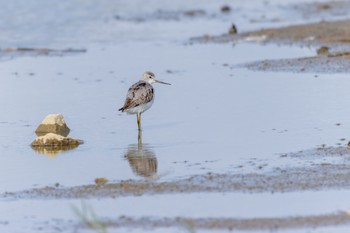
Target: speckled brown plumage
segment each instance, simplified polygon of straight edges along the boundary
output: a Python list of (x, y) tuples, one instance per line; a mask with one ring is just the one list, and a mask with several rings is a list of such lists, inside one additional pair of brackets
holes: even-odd
[(153, 86), (146, 82), (142, 80), (134, 84), (129, 88), (125, 102), (123, 107), (118, 110), (123, 112), (128, 109), (136, 107), (142, 104), (145, 104), (152, 101), (154, 94)]

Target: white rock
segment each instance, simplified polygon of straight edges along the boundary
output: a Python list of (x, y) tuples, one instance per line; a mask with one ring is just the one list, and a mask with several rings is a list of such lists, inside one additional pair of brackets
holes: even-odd
[(40, 123), (43, 124), (56, 124), (62, 126), (65, 124), (66, 124), (64, 118), (65, 117), (61, 114), (50, 114), (45, 117), (45, 119)]

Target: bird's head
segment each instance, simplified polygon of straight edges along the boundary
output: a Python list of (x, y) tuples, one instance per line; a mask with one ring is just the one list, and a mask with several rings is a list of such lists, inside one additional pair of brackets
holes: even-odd
[(147, 71), (147, 72), (144, 73), (141, 79), (142, 80), (149, 83), (149, 84), (158, 83), (169, 85), (171, 85), (171, 84), (157, 80), (155, 78), (155, 74), (152, 72)]

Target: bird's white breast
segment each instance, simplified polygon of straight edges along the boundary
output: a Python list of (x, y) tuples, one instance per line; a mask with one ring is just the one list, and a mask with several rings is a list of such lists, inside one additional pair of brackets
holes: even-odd
[(144, 104), (142, 104), (138, 106), (125, 110), (128, 114), (135, 114), (142, 113), (149, 109), (152, 105), (154, 100), (154, 95), (151, 101)]

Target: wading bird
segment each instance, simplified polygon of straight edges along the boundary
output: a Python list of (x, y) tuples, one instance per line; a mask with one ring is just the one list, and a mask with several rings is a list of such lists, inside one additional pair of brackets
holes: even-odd
[(168, 85), (172, 85), (171, 84), (157, 80), (156, 81), (154, 73), (150, 72), (145, 72), (141, 78), (140, 81), (134, 84), (129, 88), (125, 102), (123, 107), (118, 110), (130, 114), (137, 114), (137, 118), (138, 128), (141, 132), (141, 114), (147, 110), (152, 106), (154, 99), (154, 90), (151, 84), (155, 83), (159, 83)]

